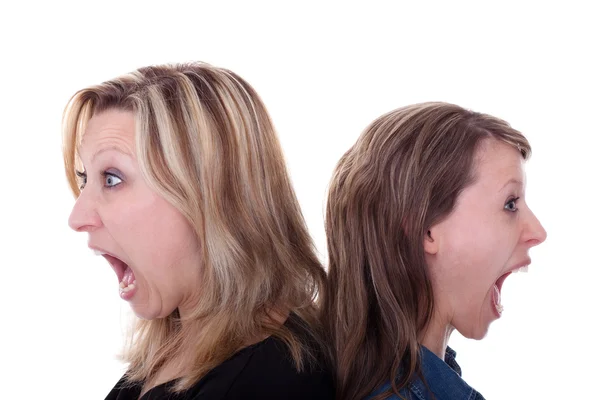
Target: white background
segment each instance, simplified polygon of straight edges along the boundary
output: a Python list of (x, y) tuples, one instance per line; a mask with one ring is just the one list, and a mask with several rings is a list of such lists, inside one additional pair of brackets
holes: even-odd
[(106, 262), (86, 249), (87, 236), (70, 231), (66, 222), (73, 203), (62, 169), (60, 127), (62, 109), (74, 91), (149, 64), (200, 60), (231, 69), (249, 81), (262, 96), (276, 124), (307, 222), (321, 253), (325, 253), (323, 214), (326, 187), (335, 163), (370, 121), (393, 108), (430, 99), (447, 101), (504, 118), (528, 137), (534, 149), (528, 168), (528, 202), (548, 231), (548, 241), (530, 252), (533, 259), (529, 274), (510, 277), (503, 289), (504, 316), (492, 325), (488, 337), (479, 342), (463, 340), (457, 333), (451, 339), (467, 381), (489, 400), (526, 399), (600, 398), (597, 387), (599, 349), (598, 306), (598, 192), (599, 38), (598, 12), (587, 2), (498, 2), (390, 3), (287, 2), (127, 2), (114, 2), (3, 2), (0, 8), (0, 169), (1, 173), (0, 272), (0, 398), (102, 399), (123, 372), (114, 355), (120, 349), (128, 308), (118, 297), (116, 278)]

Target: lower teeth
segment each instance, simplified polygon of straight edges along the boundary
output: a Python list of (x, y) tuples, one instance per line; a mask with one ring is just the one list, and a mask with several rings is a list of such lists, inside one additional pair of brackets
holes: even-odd
[(120, 291), (126, 293), (134, 289), (135, 289), (135, 281), (130, 284), (126, 286), (124, 282), (121, 282), (119, 286), (120, 286)]
[(497, 302), (495, 302), (495, 306), (498, 313), (501, 314), (502, 314), (504, 308), (502, 304), (500, 304), (501, 299), (501, 295), (498, 287), (496, 286), (494, 286)]

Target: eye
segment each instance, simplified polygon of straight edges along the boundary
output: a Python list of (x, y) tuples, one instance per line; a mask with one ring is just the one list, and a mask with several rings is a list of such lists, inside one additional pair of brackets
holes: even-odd
[(517, 197), (510, 200), (505, 204), (504, 209), (511, 212), (515, 212), (518, 211), (517, 202), (519, 199), (519, 197)]
[(122, 183), (122, 179), (116, 175), (112, 173), (106, 172), (103, 173), (104, 179), (104, 186), (108, 188), (113, 188), (121, 183)]
[(78, 178), (79, 178), (78, 181), (80, 182), (79, 187), (80, 190), (83, 190), (87, 182), (87, 176), (86, 172), (75, 171)]

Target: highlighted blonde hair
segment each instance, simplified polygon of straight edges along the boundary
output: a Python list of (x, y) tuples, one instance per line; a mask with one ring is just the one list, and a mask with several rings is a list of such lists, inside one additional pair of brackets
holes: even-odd
[(315, 300), (325, 281), (325, 273), (317, 257), (289, 178), (279, 142), (266, 108), (253, 88), (233, 72), (201, 63), (148, 66), (104, 83), (81, 90), (72, 97), (65, 110), (63, 121), (63, 148), (65, 171), (74, 196), (80, 195), (76, 172), (80, 162), (77, 150), (88, 122), (93, 115), (109, 109), (131, 111), (135, 118), (135, 143), (137, 159), (143, 176), (150, 186), (183, 214), (195, 231), (203, 253), (202, 280), (198, 283), (200, 300), (192, 315), (181, 321), (177, 310), (166, 318), (147, 321), (137, 319), (133, 339), (126, 348), (123, 359), (129, 363), (128, 380), (133, 381), (152, 379), (162, 366), (174, 359), (185, 360), (179, 367), (183, 377), (177, 382), (176, 391), (189, 388), (209, 371), (230, 357), (247, 343), (248, 339), (273, 335), (286, 343), (299, 370), (313, 356), (312, 350), (285, 326), (269, 317), (275, 309), (293, 312), (309, 327), (318, 333)]
[(323, 320), (327, 327), (335, 355), (337, 398), (345, 400), (363, 399), (384, 383), (391, 381), (391, 388), (373, 398), (382, 399), (399, 393), (419, 373), (420, 357), (419, 336), (428, 326), (434, 307), (432, 285), (425, 259), (423, 240), (429, 228), (450, 214), (461, 191), (474, 181), (474, 165), (478, 146), (487, 138), (510, 144), (526, 159), (532, 150), (524, 136), (503, 120), (446, 103), (422, 103), (394, 110), (374, 120), (338, 163), (331, 182), (327, 204), (326, 227), (329, 258), (329, 283), (324, 294)]

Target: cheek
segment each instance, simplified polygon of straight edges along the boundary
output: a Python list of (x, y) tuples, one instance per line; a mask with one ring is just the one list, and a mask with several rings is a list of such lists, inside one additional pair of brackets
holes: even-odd
[(198, 263), (194, 258), (198, 251), (194, 233), (182, 214), (165, 200), (152, 193), (141, 193), (136, 191), (120, 196), (118, 202), (114, 201), (106, 215), (110, 215), (110, 234), (133, 269), (142, 290), (148, 296), (155, 297), (158, 293), (163, 301), (169, 302), (181, 295), (189, 283), (197, 278), (199, 268), (193, 269)]
[(150, 196), (140, 196), (133, 193), (120, 193), (105, 211), (105, 225), (111, 237), (129, 263), (137, 270), (146, 269), (146, 265), (162, 253), (164, 237), (168, 235), (168, 226), (164, 226), (162, 212)]
[(444, 250), (447, 261), (443, 263), (447, 266), (446, 276), (450, 277), (455, 285), (466, 289), (480, 287), (479, 291), (493, 283), (498, 274), (504, 267), (512, 251), (508, 249), (507, 237), (498, 234), (491, 224), (470, 224), (459, 228), (446, 244)]
[(146, 278), (154, 280), (156, 285), (171, 285), (184, 274), (188, 259), (195, 249), (195, 243), (193, 231), (181, 213), (161, 198), (143, 207), (132, 209), (128, 218), (128, 226), (126, 230), (129, 237), (126, 242), (130, 250), (133, 261), (137, 261), (137, 268), (142, 270)]

